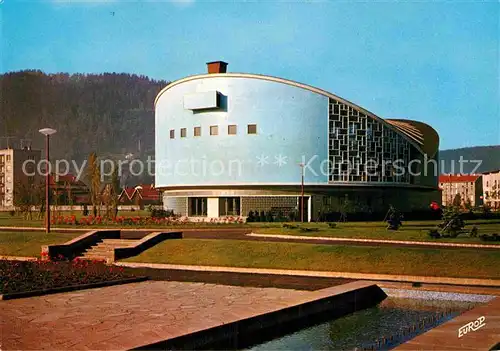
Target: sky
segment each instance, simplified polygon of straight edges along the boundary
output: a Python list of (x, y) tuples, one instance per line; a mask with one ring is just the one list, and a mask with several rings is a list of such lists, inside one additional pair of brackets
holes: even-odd
[(272, 75), (319, 87), (355, 103), (383, 118), (404, 118), (420, 120), (431, 125), (440, 133), (440, 149), (500, 144), (500, 3), (496, 1), (398, 1), (371, 2), (341, 1), (205, 1), (200, 0), (136, 2), (115, 0), (95, 1), (48, 0), (44, 1), (0, 0), (0, 73), (36, 68), (48, 73), (64, 72), (79, 73), (124, 72), (146, 75), (154, 79), (176, 80), (189, 75), (205, 73), (207, 61), (223, 60), (229, 63), (228, 71)]

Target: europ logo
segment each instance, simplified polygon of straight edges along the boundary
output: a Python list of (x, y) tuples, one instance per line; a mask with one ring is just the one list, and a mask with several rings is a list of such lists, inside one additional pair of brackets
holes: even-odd
[(463, 326), (459, 328), (458, 333), (458, 338), (460, 338), (466, 334), (471, 331), (476, 331), (484, 326), (485, 326), (485, 318), (486, 317), (482, 316), (478, 318), (477, 319), (477, 320), (470, 322)]

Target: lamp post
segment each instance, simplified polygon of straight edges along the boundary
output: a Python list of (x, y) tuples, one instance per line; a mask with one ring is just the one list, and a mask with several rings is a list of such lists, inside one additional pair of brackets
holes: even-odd
[(304, 163), (300, 163), (299, 165), (301, 168), (301, 194), (300, 209), (301, 221), (303, 224), (304, 220), (304, 165), (305, 167)]
[(45, 135), (46, 143), (45, 150), (46, 148), (46, 162), (47, 164), (46, 177), (45, 196), (46, 194), (45, 205), (45, 215), (46, 233), (50, 233), (50, 169), (50, 160), (49, 156), (50, 136), (56, 133), (56, 130), (49, 128), (45, 128), (38, 131), (44, 135)]

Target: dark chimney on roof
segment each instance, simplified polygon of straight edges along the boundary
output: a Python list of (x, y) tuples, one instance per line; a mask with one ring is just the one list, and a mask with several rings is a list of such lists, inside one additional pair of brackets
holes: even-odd
[(223, 61), (214, 61), (212, 62), (208, 62), (207, 65), (208, 74), (225, 73), (226, 73), (228, 63), (227, 63)]

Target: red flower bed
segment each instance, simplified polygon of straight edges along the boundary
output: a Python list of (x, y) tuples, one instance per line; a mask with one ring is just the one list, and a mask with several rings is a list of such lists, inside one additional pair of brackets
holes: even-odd
[(98, 283), (135, 277), (126, 271), (121, 267), (109, 266), (100, 261), (75, 260), (73, 261), (58, 261), (54, 262), (38, 260), (39, 261), (16, 261), (0, 260), (0, 294), (23, 292), (47, 289), (94, 283)]
[[(92, 226), (107, 225), (130, 226), (167, 226), (184, 225), (190, 222), (187, 217), (166, 217), (162, 218), (152, 217), (130, 216), (128, 217), (118, 216), (114, 219), (110, 219), (99, 216), (94, 217), (92, 215), (80, 218), (78, 221), (74, 215), (60, 216), (62, 215), (52, 217), (51, 224), (58, 225), (79, 225)], [(226, 216), (228, 217), (216, 218), (200, 218), (199, 223), (226, 224), (240, 224), (244, 223), (244, 218), (237, 216)]]

